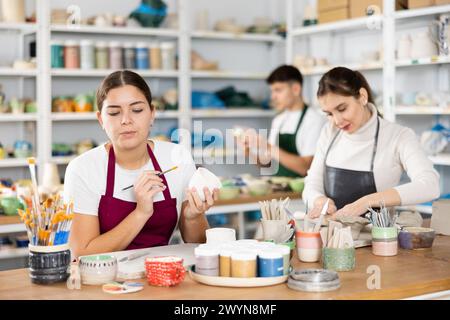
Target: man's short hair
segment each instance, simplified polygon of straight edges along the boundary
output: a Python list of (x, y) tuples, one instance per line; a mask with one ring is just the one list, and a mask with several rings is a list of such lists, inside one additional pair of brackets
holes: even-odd
[(297, 82), (301, 84), (299, 85), (303, 85), (303, 77), (300, 71), (295, 67), (291, 65), (283, 65), (278, 67), (270, 74), (266, 80), (266, 81), (269, 85), (274, 83), (277, 82)]

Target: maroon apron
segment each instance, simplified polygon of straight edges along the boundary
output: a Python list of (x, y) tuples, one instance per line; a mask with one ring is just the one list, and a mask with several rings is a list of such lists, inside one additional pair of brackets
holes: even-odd
[[(153, 203), (154, 213), (145, 224), (139, 233), (128, 246), (126, 250), (136, 249), (167, 245), (177, 223), (178, 217), (176, 205), (176, 198), (172, 198), (166, 178), (162, 175), (161, 177), (166, 188), (163, 192), (164, 200)], [(119, 199), (113, 198), (115, 175), (115, 155), (112, 145), (109, 152), (107, 175), (106, 194), (102, 196), (99, 203), (98, 214), (100, 225), (100, 233), (102, 234), (107, 232), (114, 228), (133, 211), (134, 211), (137, 205), (135, 202), (130, 202)], [(149, 145), (146, 146), (155, 171), (162, 171)]]

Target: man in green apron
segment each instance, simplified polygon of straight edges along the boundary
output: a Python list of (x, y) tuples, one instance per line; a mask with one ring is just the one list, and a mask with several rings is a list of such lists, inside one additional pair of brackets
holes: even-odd
[(302, 96), (303, 77), (298, 69), (292, 66), (284, 65), (275, 69), (269, 76), (266, 81), (270, 85), (271, 95), (271, 103), (275, 110), (279, 112), (272, 122), (269, 139), (267, 141), (262, 137), (245, 137), (243, 140), (244, 149), (247, 154), (252, 154), (251, 140), (257, 140), (258, 151), (263, 150), (267, 150), (267, 152), (259, 152), (256, 156), (257, 163), (261, 166), (270, 166), (272, 160), (278, 161), (278, 170), (273, 174), (277, 176), (294, 177), (304, 177), (309, 169), (315, 152), (316, 143), (325, 120), (315, 109), (307, 106), (304, 102)]

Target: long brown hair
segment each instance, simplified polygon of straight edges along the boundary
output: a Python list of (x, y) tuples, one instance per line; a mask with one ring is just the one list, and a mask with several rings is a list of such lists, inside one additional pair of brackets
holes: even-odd
[[(360, 89), (363, 88), (368, 92), (368, 102), (375, 104), (372, 91), (366, 79), (359, 71), (355, 71), (344, 67), (335, 67), (323, 75), (319, 82), (319, 85), (317, 93), (317, 97), (321, 97), (329, 93), (345, 96), (351, 96), (357, 99), (360, 97)], [(378, 116), (380, 114), (377, 108)]]
[(110, 74), (103, 80), (101, 84), (97, 90), (96, 95), (97, 105), (100, 112), (102, 108), (103, 103), (109, 91), (113, 89), (127, 85), (131, 85), (139, 89), (145, 97), (152, 111), (153, 109), (152, 100), (152, 96), (151, 91), (145, 80), (138, 74), (132, 71), (128, 70), (119, 70), (121, 71), (116, 71)]

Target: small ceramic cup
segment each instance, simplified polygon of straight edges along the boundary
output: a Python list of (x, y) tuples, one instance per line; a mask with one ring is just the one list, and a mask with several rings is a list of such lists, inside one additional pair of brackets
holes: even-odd
[(297, 252), (299, 260), (305, 262), (316, 262), (320, 260), (322, 249), (322, 241), (321, 237), (320, 232), (305, 232), (298, 230), (296, 232), (296, 238)]
[(99, 285), (107, 283), (115, 280), (118, 268), (117, 261), (116, 257), (112, 255), (102, 254), (96, 255), (84, 256), (80, 257), (80, 268), (81, 280), (83, 284), (90, 285)]
[(397, 255), (398, 251), (398, 229), (395, 227), (372, 227), (372, 254), (379, 256), (393, 256)]
[(404, 249), (420, 249), (431, 248), (435, 237), (435, 231), (429, 228), (413, 227), (404, 227), (400, 232), (398, 238), (400, 247)]
[(287, 225), (285, 220), (269, 220), (261, 219), (261, 221), (263, 232), (263, 239), (266, 240), (272, 240), (276, 242), (277, 242), (282, 238), (283, 234), (287, 231), (288, 225)]
[(29, 274), (32, 283), (41, 284), (51, 284), (66, 281), (69, 276), (68, 269), (70, 266), (71, 257), (70, 250), (67, 244), (63, 245), (51, 246), (39, 246), (29, 245)]
[(352, 271), (355, 267), (355, 248), (353, 247), (351, 248), (323, 248), (323, 254), (322, 258), (323, 264), (324, 269), (328, 269), (336, 271)]

